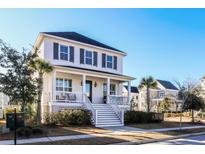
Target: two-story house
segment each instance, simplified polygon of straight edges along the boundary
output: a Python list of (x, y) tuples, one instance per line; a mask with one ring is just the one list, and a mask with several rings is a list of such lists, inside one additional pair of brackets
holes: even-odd
[[(104, 44), (75, 32), (43, 32), (38, 35), (35, 45), (40, 51), (39, 56), (50, 63), (54, 68), (52, 72), (44, 76), (43, 85), (42, 108), (42, 113), (51, 112), (57, 112), (66, 109), (74, 108), (87, 109), (91, 111), (93, 116), (92, 119), (94, 125), (98, 127), (105, 126), (120, 126), (124, 125), (124, 110), (129, 109), (130, 105), (130, 89), (131, 81), (136, 79), (132, 77), (123, 75), (123, 59), (127, 54), (124, 52)], [(128, 96), (126, 97), (122, 95), (123, 83), (126, 83), (128, 87)]]
[[(155, 88), (150, 89), (151, 105), (151, 111), (158, 112), (158, 108), (160, 103), (166, 98), (169, 98), (172, 103), (170, 105), (170, 111), (179, 111), (181, 106), (181, 100), (178, 100), (178, 93), (179, 91), (174, 84), (169, 81), (161, 80), (156, 80), (157, 84), (157, 87)], [(144, 111), (146, 110), (146, 89), (144, 88), (139, 90), (139, 110)]]

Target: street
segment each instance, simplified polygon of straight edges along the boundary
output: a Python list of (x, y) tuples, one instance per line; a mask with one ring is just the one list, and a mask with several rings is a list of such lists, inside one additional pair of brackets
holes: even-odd
[(201, 136), (195, 136), (184, 138), (179, 139), (171, 140), (160, 142), (151, 143), (148, 145), (205, 145), (205, 135)]

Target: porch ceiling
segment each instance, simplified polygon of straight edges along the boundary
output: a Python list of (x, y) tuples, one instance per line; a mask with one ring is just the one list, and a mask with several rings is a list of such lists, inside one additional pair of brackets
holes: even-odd
[(119, 74), (118, 74), (107, 72), (96, 70), (89, 69), (76, 67), (70, 66), (63, 66), (57, 65), (59, 66), (53, 66), (55, 71), (65, 73), (70, 73), (80, 75), (84, 75), (82, 74), (89, 76), (103, 78), (107, 78), (123, 81), (128, 81), (135, 80), (135, 78), (133, 77), (123, 75)]

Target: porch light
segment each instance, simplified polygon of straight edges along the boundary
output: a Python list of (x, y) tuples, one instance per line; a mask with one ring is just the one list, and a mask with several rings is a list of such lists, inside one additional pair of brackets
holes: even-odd
[(81, 82), (81, 87), (82, 85), (82, 80)]
[(95, 80), (94, 87), (97, 87), (97, 82)]

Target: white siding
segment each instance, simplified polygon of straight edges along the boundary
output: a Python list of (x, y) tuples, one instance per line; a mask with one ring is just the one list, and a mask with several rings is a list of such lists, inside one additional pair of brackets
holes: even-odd
[[(83, 46), (79, 44), (70, 42), (68, 41), (57, 40), (52, 38), (45, 37), (42, 44), (44, 44), (43, 45), (41, 49), (42, 50), (44, 51), (43, 58), (48, 61), (53, 65), (56, 65), (71, 66), (85, 68), (89, 69), (98, 70), (114, 73), (121, 74), (123, 73), (122, 66), (123, 68), (123, 60), (122, 60), (124, 56), (120, 54), (115, 53), (105, 50), (99, 50), (99, 49), (86, 46)], [(54, 60), (53, 57), (53, 42), (57, 42), (57, 43), (69, 46), (69, 45), (74, 46), (74, 63), (68, 61), (60, 60)], [(83, 64), (80, 64), (80, 48), (82, 48), (86, 50), (95, 51), (98, 53), (98, 65), (97, 67), (95, 66)], [(117, 56), (117, 70), (113, 69), (106, 68), (102, 68), (102, 53), (113, 56)]]

